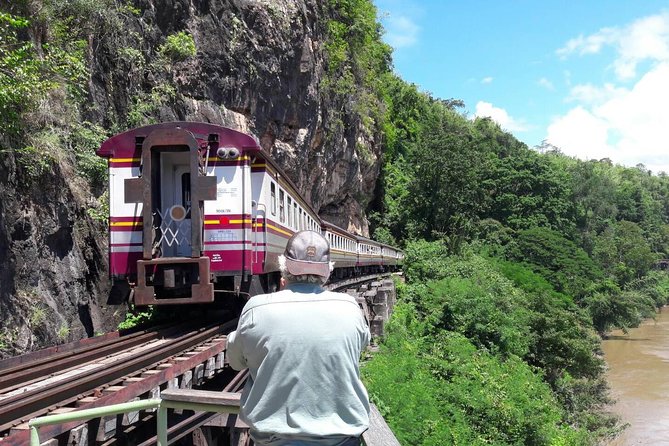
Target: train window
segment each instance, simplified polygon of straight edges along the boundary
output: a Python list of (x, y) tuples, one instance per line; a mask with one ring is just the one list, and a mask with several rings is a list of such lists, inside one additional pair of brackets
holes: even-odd
[(191, 190), (190, 173), (187, 172), (182, 174), (181, 179), (181, 205), (187, 210), (189, 210), (191, 205)]
[(285, 214), (284, 195), (285, 195), (283, 190), (279, 188), (279, 204), (280, 222), (283, 223), (285, 222)]
[(271, 184), (271, 211), (272, 215), (276, 215), (276, 185), (273, 181)]
[(296, 201), (293, 205), (294, 207), (293, 211), (294, 209), (293, 215), (294, 219), (293, 224), (293, 226), (296, 230), (298, 227), (298, 206)]
[(287, 199), (287, 218), (288, 226), (291, 226), (292, 224), (292, 200), (290, 196), (288, 196)]

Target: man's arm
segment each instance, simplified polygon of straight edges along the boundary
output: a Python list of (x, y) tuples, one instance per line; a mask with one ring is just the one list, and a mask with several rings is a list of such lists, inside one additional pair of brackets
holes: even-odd
[(238, 325), (238, 330), (234, 331), (229, 334), (227, 338), (227, 342), (226, 353), (228, 362), (231, 367), (236, 370), (242, 370), (248, 367), (245, 359), (243, 355), (242, 348), (241, 346), (242, 342), (238, 334), (240, 328)]
[(361, 342), (362, 340), (361, 350), (363, 350), (370, 344), (371, 340), (371, 335), (370, 328), (361, 312), (359, 312), (360, 318), (360, 324), (362, 333), (362, 337)]

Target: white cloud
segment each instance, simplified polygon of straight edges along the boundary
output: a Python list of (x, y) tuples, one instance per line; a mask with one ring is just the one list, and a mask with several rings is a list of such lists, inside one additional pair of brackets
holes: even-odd
[(484, 77), (481, 81), (482, 84), (488, 84), (492, 83), (492, 82), (494, 78), (490, 76), (486, 77)]
[(599, 88), (588, 85), (573, 88), (571, 95), (574, 99), (589, 103), (576, 106), (565, 115), (555, 119), (548, 129), (547, 141), (559, 147), (567, 154), (586, 159), (607, 157), (616, 162), (631, 166), (642, 163), (655, 172), (664, 171), (669, 173), (669, 149), (666, 134), (669, 127), (669, 114), (666, 110), (669, 99), (669, 63), (662, 63), (648, 72), (630, 89), (616, 88), (610, 85)]
[(525, 124), (511, 117), (507, 112), (507, 111), (501, 108), (495, 107), (490, 103), (482, 101), (479, 101), (476, 105), (475, 117), (489, 117), (500, 125), (504, 130), (522, 132), (528, 130)]
[(565, 100), (567, 102), (579, 102), (589, 104), (600, 104), (619, 95), (624, 95), (627, 90), (623, 88), (619, 88), (610, 83), (606, 83), (602, 88), (589, 83), (577, 85), (571, 88), (569, 95)]
[(395, 16), (389, 15), (384, 21), (384, 26), (386, 31), (384, 40), (394, 48), (403, 48), (410, 47), (417, 43), (420, 30), (420, 28), (413, 20), (406, 16)]
[(538, 85), (539, 85), (547, 89), (552, 91), (556, 89), (555, 88), (552, 82), (549, 80), (545, 78), (541, 78), (537, 81)]
[(557, 50), (557, 54), (562, 58), (564, 58), (576, 52), (582, 55), (599, 53), (603, 46), (613, 44), (618, 40), (620, 31), (616, 28), (602, 28), (600, 31), (589, 36), (580, 35), (576, 38), (570, 39), (564, 47)]
[(669, 60), (669, 11), (659, 14), (639, 19), (624, 27), (604, 28), (597, 32), (588, 36), (581, 35), (568, 41), (565, 46), (557, 50), (557, 54), (563, 59), (575, 53), (582, 55), (599, 53), (606, 46), (614, 46), (618, 56), (612, 65), (617, 76), (623, 81), (635, 78), (638, 64), (644, 61), (664, 62)]
[(599, 159), (611, 156), (611, 149), (608, 143), (608, 135), (609, 127), (607, 122), (597, 117), (587, 110), (579, 106), (569, 111), (565, 116), (556, 119), (548, 128), (546, 141), (558, 147), (566, 154), (576, 156), (582, 159)]

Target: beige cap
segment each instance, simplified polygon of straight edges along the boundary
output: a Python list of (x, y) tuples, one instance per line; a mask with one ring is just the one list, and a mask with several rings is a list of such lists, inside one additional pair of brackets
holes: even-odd
[(304, 275), (315, 275), (327, 278), (330, 273), (330, 247), (328, 241), (319, 233), (312, 231), (301, 231), (296, 233), (288, 240), (284, 255), (286, 259), (286, 268), (289, 273), (295, 276)]

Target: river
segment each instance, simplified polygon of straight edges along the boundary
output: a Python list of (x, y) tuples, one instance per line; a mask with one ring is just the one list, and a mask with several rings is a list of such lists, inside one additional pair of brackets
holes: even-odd
[(611, 410), (620, 415), (624, 422), (629, 423), (629, 427), (608, 446), (665, 445), (669, 445), (669, 307), (664, 307), (655, 319), (644, 322), (640, 327), (630, 330), (628, 334), (614, 332), (611, 338), (603, 341), (604, 356), (609, 367), (607, 375), (612, 395), (617, 401)]

